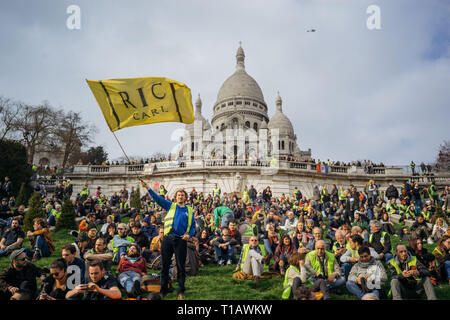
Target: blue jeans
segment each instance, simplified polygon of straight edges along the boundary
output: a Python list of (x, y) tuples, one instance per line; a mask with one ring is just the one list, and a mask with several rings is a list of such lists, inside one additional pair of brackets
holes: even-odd
[(421, 210), (423, 206), (423, 202), (421, 197), (417, 198), (414, 196), (413, 195), (411, 201), (415, 203), (416, 207), (417, 208), (415, 209), (420, 208), (420, 210)]
[(354, 264), (350, 262), (345, 262), (347, 263), (344, 263), (342, 267), (344, 274), (345, 279), (348, 279), (349, 274)]
[[(329, 290), (331, 290), (339, 287), (345, 284), (346, 282), (345, 278), (342, 276), (340, 276), (336, 278), (336, 280), (332, 283), (330, 283), (326, 282), (326, 285)], [(314, 282), (319, 279), (314, 277), (313, 277), (310, 279)]]
[(133, 271), (125, 271), (120, 274), (119, 273), (118, 279), (119, 283), (124, 287), (128, 294), (132, 291), (134, 285), (134, 281), (139, 280), (137, 281), (141, 282), (141, 277), (137, 272)]
[(21, 247), (20, 245), (15, 245), (9, 248), (4, 250), (0, 250), (0, 257), (6, 256), (12, 253), (12, 251), (22, 248)]
[(450, 261), (448, 260), (447, 259), (440, 267), (441, 273), (442, 275), (447, 277), (447, 281), (448, 280), (450, 279)]
[(267, 255), (269, 253), (273, 254), (273, 252), (271, 248), (270, 243), (268, 239), (263, 239), (265, 251)]
[(390, 253), (385, 253), (383, 258), (382, 260), (387, 263), (389, 260), (393, 259), (393, 257), (392, 253), (388, 252)]
[(12, 217), (10, 217), (6, 219), (0, 219), (0, 227), (4, 227), (9, 228), (11, 227), (11, 223)]
[(367, 233), (363, 233), (363, 236), (362, 234), (364, 241), (368, 242), (369, 240), (369, 236), (370, 238), (369, 233), (370, 232), (365, 232)]
[(118, 251), (116, 255), (114, 256), (113, 263), (118, 264), (122, 255), (122, 254), (126, 254), (127, 250), (127, 246), (122, 246), (118, 248)]
[(233, 212), (226, 212), (222, 218), (221, 224), (221, 228), (228, 227), (228, 225), (230, 221), (234, 221), (234, 216)]
[(36, 238), (35, 245), (34, 244), (34, 249), (35, 250), (26, 248), (25, 252), (28, 257), (32, 257), (36, 251), (39, 251), (40, 256), (43, 257), (48, 257), (51, 255), (48, 245), (43, 236), (38, 235)]
[(47, 220), (47, 224), (50, 226), (55, 226), (56, 224), (56, 217), (54, 215), (50, 215)]
[(215, 257), (217, 261), (224, 260), (230, 260), (234, 263), (236, 262), (234, 253), (235, 251), (235, 245), (229, 245), (227, 249), (225, 250), (219, 247), (215, 246), (214, 245)]
[(345, 284), (346, 281), (344, 277), (343, 276), (339, 276), (333, 283), (327, 283), (327, 286), (329, 290), (331, 290), (339, 287)]
[[(364, 296), (364, 293), (361, 288), (356, 282), (352, 281), (347, 281), (346, 286), (349, 292), (356, 296), (359, 300), (360, 299)], [(374, 294), (379, 298), (380, 297), (380, 293), (378, 289), (374, 289), (374, 290), (369, 291)]]

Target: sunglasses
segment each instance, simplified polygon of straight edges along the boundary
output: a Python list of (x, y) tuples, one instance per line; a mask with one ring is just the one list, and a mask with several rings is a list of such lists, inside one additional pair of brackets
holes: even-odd
[(251, 242), (256, 242), (258, 240), (248, 240)]
[(22, 257), (24, 258), (17, 258), (14, 260), (19, 261), (23, 261), (27, 259), (27, 257)]

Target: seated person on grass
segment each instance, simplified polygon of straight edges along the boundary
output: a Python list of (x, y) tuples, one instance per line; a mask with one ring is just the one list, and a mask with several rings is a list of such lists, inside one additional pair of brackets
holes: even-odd
[(388, 263), (391, 276), (391, 283), (390, 281), (392, 296), (392, 300), (401, 300), (405, 297), (416, 298), (425, 291), (428, 300), (436, 300), (435, 292), (430, 277), (430, 273), (427, 269), (416, 257), (409, 254), (406, 246), (402, 244), (398, 244), (396, 247), (395, 256)]
[(329, 290), (337, 289), (337, 292), (340, 293), (340, 287), (345, 284), (345, 278), (341, 274), (342, 272), (339, 266), (339, 264), (336, 260), (334, 254), (326, 250), (326, 245), (324, 240), (318, 240), (315, 245), (315, 250), (309, 252), (306, 256), (305, 266), (309, 273), (315, 275), (311, 278), (314, 281), (320, 278), (326, 280), (326, 284)]
[(18, 218), (13, 218), (11, 221), (11, 228), (6, 230), (1, 239), (0, 244), (0, 257), (6, 256), (12, 253), (12, 251), (16, 250), (21, 248), (25, 237), (25, 235), (20, 226), (20, 222)]
[(249, 244), (245, 244), (241, 253), (237, 266), (235, 270), (237, 271), (241, 270), (243, 272), (247, 275), (252, 275), (254, 278), (254, 282), (258, 283), (262, 273), (266, 269), (263, 265), (268, 265), (272, 256), (271, 254), (266, 254), (265, 250), (263, 245), (259, 244), (258, 238), (256, 236), (252, 236), (249, 241)]
[(142, 294), (141, 288), (142, 277), (146, 275), (147, 271), (147, 263), (144, 257), (141, 256), (141, 250), (138, 244), (131, 244), (128, 249), (127, 254), (122, 256), (117, 269), (118, 274), (118, 280), (122, 287), (127, 291), (128, 297), (135, 298)]
[(96, 301), (100, 300), (104, 300), (121, 299), (122, 295), (119, 289), (117, 281), (110, 275), (107, 275), (104, 267), (102, 261), (95, 261), (90, 264), (89, 269), (89, 276), (91, 280), (88, 284), (81, 284), (69, 291), (66, 295), (66, 299), (75, 300), (80, 300), (80, 299)]
[(432, 252), (435, 257), (437, 262), (438, 262), (441, 274), (441, 278), (444, 279), (450, 286), (450, 236), (444, 234), (438, 242), (438, 244)]
[(282, 299), (290, 299), (300, 287), (306, 287), (314, 292), (320, 292), (324, 299), (327, 300), (331, 298), (329, 291), (326, 285), (326, 281), (324, 279), (320, 278), (313, 281), (310, 275), (305, 267), (305, 252), (300, 253), (296, 252), (290, 256), (289, 261), (290, 265), (285, 274), (285, 280), (284, 278), (283, 288)]
[(27, 231), (27, 237), (29, 241), (32, 249), (26, 249), (26, 253), (28, 257), (32, 257), (32, 263), (38, 260), (42, 257), (48, 257), (52, 254), (55, 249), (52, 239), (52, 235), (43, 218), (35, 218), (33, 221), (33, 227), (34, 231)]
[(105, 238), (100, 237), (96, 240), (94, 249), (90, 249), (84, 254), (84, 258), (86, 266), (85, 279), (89, 279), (89, 274), (88, 267), (92, 262), (97, 260), (102, 261), (105, 268), (107, 274), (111, 272), (112, 260), (113, 256), (107, 248), (107, 242)]
[[(358, 234), (350, 236), (349, 245), (350, 247), (340, 258), (341, 263), (343, 263), (342, 267), (343, 269), (345, 278), (347, 279), (351, 269), (359, 260), (359, 255), (358, 250), (362, 247), (364, 242), (362, 237)], [(371, 257), (379, 261), (379, 256), (373, 248), (369, 247)]]
[(276, 248), (274, 256), (275, 264), (269, 268), (276, 271), (280, 271), (281, 275), (284, 275), (286, 270), (289, 266), (289, 259), (292, 254), (297, 251), (289, 235), (284, 233), (281, 238), (280, 244)]
[(214, 240), (213, 243), (214, 248), (218, 265), (221, 266), (226, 264), (229, 265), (233, 263), (234, 255), (234, 247), (237, 243), (236, 239), (235, 239), (229, 235), (229, 231), (227, 227), (221, 228), (221, 235)]
[(347, 289), (359, 299), (361, 299), (366, 293), (373, 293), (380, 299), (380, 292), (382, 287), (387, 280), (387, 275), (383, 265), (379, 260), (374, 259), (371, 255), (371, 248), (365, 246), (358, 248), (359, 260), (351, 269), (346, 285)]
[(109, 243), (108, 245), (108, 249), (113, 252), (113, 262), (114, 264), (118, 264), (122, 255), (125, 254), (129, 245), (135, 242), (134, 238), (130, 237), (132, 236), (127, 236), (127, 225), (124, 223), (119, 223), (117, 228), (118, 234), (115, 235)]
[(50, 264), (50, 275), (43, 280), (39, 296), (39, 300), (65, 300), (66, 293), (70, 290), (67, 285), (68, 274), (67, 273), (67, 265), (66, 261), (62, 258), (56, 260)]

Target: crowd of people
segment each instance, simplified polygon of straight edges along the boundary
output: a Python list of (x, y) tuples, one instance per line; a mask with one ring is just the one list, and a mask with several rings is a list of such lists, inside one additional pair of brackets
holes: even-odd
[[(143, 299), (162, 299), (172, 290), (172, 283), (178, 282), (177, 299), (184, 299), (185, 276), (195, 276), (204, 265), (233, 266), (234, 270), (230, 275), (238, 279), (251, 279), (258, 284), (264, 277), (278, 275), (282, 292), (280, 299), (327, 300), (347, 292), (359, 299), (399, 299), (424, 295), (429, 299), (436, 299), (435, 286), (450, 284), (450, 232), (446, 222), (450, 214), (450, 190), (448, 186), (439, 193), (434, 183), (424, 188), (406, 182), (399, 190), (390, 183), (384, 194), (372, 179), (361, 191), (351, 184), (348, 188), (332, 186), (316, 186), (310, 199), (296, 187), (293, 193), (274, 197), (269, 186), (262, 191), (245, 185), (242, 192), (225, 193), (216, 183), (210, 192), (198, 192), (195, 187), (190, 190), (179, 189), (170, 197), (163, 185), (154, 190), (143, 180), (140, 185), (149, 192), (141, 194), (140, 209), (133, 206), (137, 194), (135, 188), (125, 186), (111, 195), (104, 194), (100, 185), (93, 191), (86, 182), (79, 193), (74, 195), (71, 180), (60, 181), (52, 197), (41, 192), (41, 202), (47, 218), (35, 218), (32, 231), (23, 232), (23, 221), (27, 211), (24, 205), (13, 210), (9, 205), (8, 198), (3, 198), (0, 208), (0, 223), (2, 235), (0, 245), (0, 259), (10, 259), (10, 265), (0, 272), (0, 299), (74, 300)], [(71, 240), (57, 250), (53, 238), (53, 228), (61, 215), (61, 205), (65, 198), (72, 199), (79, 229), (70, 231)], [(36, 262), (45, 257), (56, 258), (46, 267), (37, 267)], [(401, 224), (395, 224), (392, 220), (397, 217)], [(424, 245), (433, 247), (429, 252)]]
[(96, 165), (109, 166), (130, 165), (138, 165), (143, 164), (156, 163), (168, 161), (172, 161), (172, 158), (170, 154), (167, 156), (155, 157), (151, 157), (146, 159), (142, 158), (140, 160), (136, 159), (127, 159), (127, 161), (123, 160), (113, 160), (109, 161), (109, 160), (101, 161), (93, 160), (91, 163), (90, 161), (84, 162), (80, 159), (78, 163), (76, 164), (81, 165)]

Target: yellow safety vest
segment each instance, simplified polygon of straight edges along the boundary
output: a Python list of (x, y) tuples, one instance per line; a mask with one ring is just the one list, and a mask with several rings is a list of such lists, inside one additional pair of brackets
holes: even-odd
[[(392, 259), (388, 261), (395, 269), (397, 273), (397, 274), (401, 274), (402, 272), (398, 264), (395, 260), (396, 259)], [(411, 256), (411, 259), (407, 264), (410, 270), (412, 266), (416, 267), (417, 264), (417, 260), (415, 256)], [(389, 289), (388, 296), (390, 296), (392, 295), (392, 291), (390, 290)], [(415, 278), (418, 284), (419, 283), (421, 279), (419, 278)]]
[[(385, 244), (385, 237), (387, 234), (386, 232), (382, 231), (380, 241), (384, 248)], [(371, 245), (373, 237), (373, 233), (372, 233), (369, 238), (369, 242)]]
[[(243, 249), (242, 257), (241, 262), (240, 269), (243, 270), (243, 265), (250, 248), (250, 245), (248, 244), (244, 244)], [(266, 256), (266, 254), (264, 246), (265, 245), (259, 244), (259, 246), (261, 250), (261, 254), (262, 256)], [(268, 266), (264, 265), (263, 267), (263, 271), (267, 271), (268, 270)]]
[[(318, 273), (322, 273), (320, 272), (321, 268), (321, 265), (317, 256), (316, 250), (315, 250), (308, 253), (307, 256), (309, 256), (311, 265), (314, 270)], [(327, 274), (324, 276), (328, 277), (332, 274), (334, 269), (333, 269), (335, 257), (332, 253), (325, 251), (325, 253), (328, 257), (327, 262)]]
[(428, 221), (430, 220), (430, 211), (427, 211), (426, 214), (422, 211), (421, 214), (427, 222)]
[[(167, 214), (164, 219), (164, 235), (168, 235), (172, 229), (174, 217), (176, 209), (177, 203), (173, 202)], [(188, 223), (186, 233), (187, 234), (190, 230), (192, 224), (193, 216), (193, 211), (192, 207), (188, 206), (187, 205), (188, 211)]]
[[(283, 285), (283, 289), (282, 298), (283, 300), (287, 300), (291, 297), (292, 287), (292, 283), (288, 283), (288, 274), (290, 270), (290, 269), (294, 269), (299, 275), (300, 273), (300, 272), (297, 267), (293, 266), (288, 266), (290, 267), (286, 270), (285, 277)], [(309, 277), (304, 285), (307, 287), (311, 287), (313, 284), (312, 280)]]

